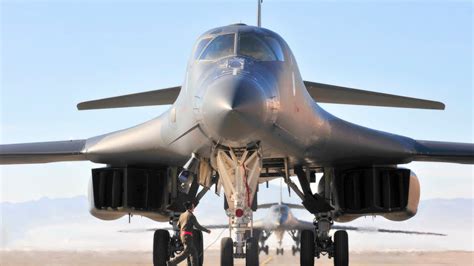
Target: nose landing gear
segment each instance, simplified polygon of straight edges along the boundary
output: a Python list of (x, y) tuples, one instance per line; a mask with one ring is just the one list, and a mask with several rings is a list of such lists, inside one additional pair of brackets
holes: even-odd
[(276, 255), (284, 255), (284, 249), (282, 248), (277, 248), (276, 251)]
[(234, 233), (235, 237), (234, 240), (230, 237), (222, 239), (221, 246), (221, 266), (233, 265), (233, 258), (246, 258), (246, 266), (258, 266), (258, 255), (259, 251), (258, 238), (253, 231), (253, 211), (252, 207), (257, 188), (262, 165), (262, 159), (258, 145), (240, 149), (219, 147), (214, 150), (212, 161), (219, 174), (219, 181), (224, 189), (227, 205), (226, 213), (229, 218), (230, 228), (230, 234)]
[(259, 264), (259, 251), (257, 238), (253, 237), (251, 237), (246, 240), (246, 266), (258, 266)]
[(233, 260), (233, 242), (232, 238), (228, 237), (225, 237), (221, 239), (221, 243), (220, 252), (221, 252), (220, 257), (220, 265), (227, 265), (232, 266), (234, 265)]

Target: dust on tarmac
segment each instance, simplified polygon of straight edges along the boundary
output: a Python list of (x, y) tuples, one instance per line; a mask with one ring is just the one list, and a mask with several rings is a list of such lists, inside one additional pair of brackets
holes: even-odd
[[(49, 266), (64, 265), (97, 266), (100, 265), (117, 266), (134, 265), (152, 265), (152, 257), (150, 252), (110, 251), (99, 252), (97, 251), (0, 251), (0, 265), (5, 266), (22, 265), (20, 266), (41, 265)], [(462, 251), (445, 251), (443, 252), (351, 252), (350, 257), (351, 261), (350, 266), (369, 265), (435, 265), (470, 266), (474, 265), (474, 252)], [(287, 252), (282, 256), (277, 256), (274, 252), (267, 255), (260, 255), (260, 261), (261, 265), (284, 265), (288, 266), (293, 265), (299, 265), (299, 255), (292, 257), (291, 252)], [(205, 263), (206, 266), (212, 266), (219, 265), (219, 250), (211, 250), (206, 252)], [(325, 258), (316, 261), (315, 265), (333, 265), (331, 260)], [(245, 265), (244, 260), (236, 260), (234, 265)], [(186, 265), (186, 262), (179, 265)]]

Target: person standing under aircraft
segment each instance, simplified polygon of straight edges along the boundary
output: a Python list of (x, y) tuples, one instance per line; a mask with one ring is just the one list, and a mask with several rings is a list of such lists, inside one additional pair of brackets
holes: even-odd
[(197, 230), (204, 231), (210, 234), (212, 231), (200, 225), (197, 220), (193, 213), (195, 206), (192, 202), (188, 201), (184, 203), (186, 211), (181, 214), (178, 221), (178, 226), (180, 229), (180, 237), (183, 244), (184, 248), (183, 252), (177, 256), (172, 260), (168, 262), (167, 266), (174, 266), (178, 264), (189, 256), (190, 256), (192, 266), (198, 266), (198, 259), (199, 255), (193, 241), (193, 229), (196, 228)]

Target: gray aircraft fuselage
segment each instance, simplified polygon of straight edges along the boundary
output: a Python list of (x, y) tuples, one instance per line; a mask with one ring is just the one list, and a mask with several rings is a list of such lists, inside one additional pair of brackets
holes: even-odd
[[(307, 92), (294, 57), (286, 42), (277, 34), (267, 29), (238, 24), (213, 29), (200, 36), (195, 47), (187, 68), (184, 82), (177, 100), (170, 109), (155, 119), (131, 128), (88, 139), (84, 150), (87, 159), (95, 162), (116, 165), (151, 164), (161, 164), (182, 165), (192, 152), (197, 152), (203, 157), (208, 157), (213, 147), (217, 145), (236, 147), (244, 147), (250, 143), (260, 142), (264, 158), (286, 157), (293, 164), (308, 164), (314, 166), (328, 166), (355, 162), (359, 165), (364, 165), (366, 159), (369, 164), (392, 164), (405, 163), (411, 161), (411, 153), (415, 151), (415, 141), (409, 138), (370, 129), (346, 122), (330, 114), (321, 108)], [(247, 33), (275, 43), (281, 47), (281, 60), (258, 60), (240, 53), (239, 38), (245, 38)], [(232, 49), (214, 58), (207, 59), (202, 53), (201, 42), (220, 37), (233, 42)]]

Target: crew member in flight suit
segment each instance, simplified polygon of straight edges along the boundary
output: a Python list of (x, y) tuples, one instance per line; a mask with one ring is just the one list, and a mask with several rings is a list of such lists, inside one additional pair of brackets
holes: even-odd
[(186, 211), (181, 214), (178, 221), (178, 226), (180, 229), (180, 237), (182, 242), (184, 246), (184, 250), (177, 256), (172, 260), (168, 262), (167, 266), (174, 266), (186, 259), (190, 255), (191, 266), (198, 266), (198, 257), (199, 255), (194, 245), (193, 238), (193, 230), (194, 228), (198, 230), (207, 232), (208, 234), (212, 231), (200, 225), (197, 220), (193, 213), (195, 207), (193, 203), (187, 200), (184, 204)]

